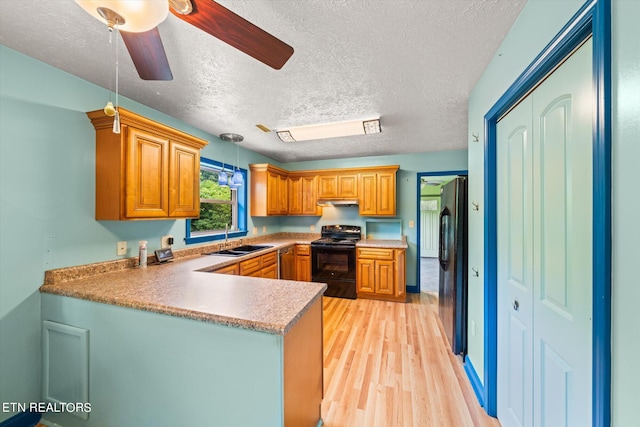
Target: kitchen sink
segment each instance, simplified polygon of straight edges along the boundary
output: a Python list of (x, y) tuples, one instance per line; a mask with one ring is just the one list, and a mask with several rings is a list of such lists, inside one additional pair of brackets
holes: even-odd
[(225, 249), (217, 251), (207, 253), (203, 253), (203, 255), (212, 255), (235, 256), (241, 256), (249, 254), (249, 253), (273, 247), (269, 245), (244, 245), (235, 248), (229, 249)]
[(267, 245), (245, 245), (237, 247), (231, 249), (232, 251), (245, 252), (253, 252), (259, 250), (271, 248), (273, 246)]

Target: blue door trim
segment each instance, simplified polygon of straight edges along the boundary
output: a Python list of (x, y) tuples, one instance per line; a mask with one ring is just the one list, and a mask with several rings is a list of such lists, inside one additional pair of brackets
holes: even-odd
[(417, 194), (416, 198), (417, 202), (416, 228), (417, 240), (416, 285), (411, 286), (407, 286), (407, 293), (420, 293), (420, 277), (421, 272), (420, 263), (420, 257), (421, 239), (420, 232), (421, 228), (420, 211), (421, 189), (420, 185), (422, 177), (429, 176), (446, 176), (461, 175), (468, 176), (468, 170), (454, 170), (450, 171), (424, 172), (417, 173)]
[(595, 105), (593, 139), (593, 344), (592, 354), (593, 374), (592, 418), (594, 427), (610, 427), (611, 413), (611, 194), (611, 36), (610, 32), (611, 0), (588, 0), (485, 115), (485, 185), (484, 192), (486, 213), (485, 218), (485, 279), (484, 286), (485, 308), (485, 331), (484, 402), (487, 413), (492, 416), (497, 415), (497, 255), (496, 138), (496, 121), (512, 107), (571, 52), (589, 36), (593, 35), (593, 81)]

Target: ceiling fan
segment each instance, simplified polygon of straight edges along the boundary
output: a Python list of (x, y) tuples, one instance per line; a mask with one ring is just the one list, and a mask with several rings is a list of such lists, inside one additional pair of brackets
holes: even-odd
[(117, 26), (132, 59), (141, 78), (145, 80), (172, 80), (173, 77), (157, 26), (168, 14), (169, 8), (174, 15), (207, 33), (275, 69), (281, 69), (294, 52), (292, 47), (221, 5), (212, 0), (75, 0), (83, 9), (96, 18), (106, 23), (110, 28)]

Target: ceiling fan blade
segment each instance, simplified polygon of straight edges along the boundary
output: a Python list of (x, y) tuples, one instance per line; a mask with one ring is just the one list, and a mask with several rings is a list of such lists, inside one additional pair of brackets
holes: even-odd
[(275, 69), (281, 69), (294, 52), (292, 47), (221, 5), (211, 0), (192, 0), (193, 10), (191, 14), (183, 15), (176, 12), (171, 8), (170, 9), (174, 15), (260, 61)]
[(137, 33), (120, 31), (122, 38), (129, 52), (140, 77), (145, 80), (172, 80), (173, 76), (170, 68), (158, 29), (157, 28), (141, 33)]

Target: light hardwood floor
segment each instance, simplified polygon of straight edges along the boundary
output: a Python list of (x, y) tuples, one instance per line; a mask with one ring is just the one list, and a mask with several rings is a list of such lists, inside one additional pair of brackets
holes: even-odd
[(407, 304), (362, 299), (354, 300), (324, 297), (324, 398), (322, 404), (322, 416), (326, 427), (430, 427), (501, 426), (497, 420), (488, 416), (479, 405), (462, 367), (461, 361), (452, 354), (442, 333), (437, 311), (437, 297), (432, 294), (410, 294)]

